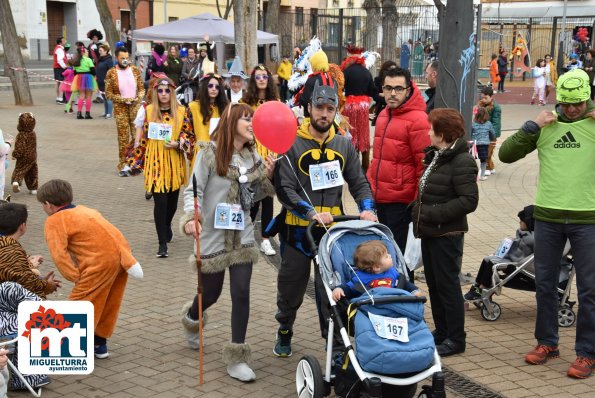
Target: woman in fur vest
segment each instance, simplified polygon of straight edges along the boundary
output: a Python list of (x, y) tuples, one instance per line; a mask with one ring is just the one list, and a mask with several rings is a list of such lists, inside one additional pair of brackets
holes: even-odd
[[(258, 249), (255, 243), (253, 223), (250, 217), (250, 210), (254, 202), (275, 193), (271, 183), (274, 161), (270, 155), (263, 161), (253, 146), (254, 138), (252, 127), (252, 117), (254, 110), (247, 104), (230, 104), (224, 111), (210, 142), (202, 144), (194, 163), (193, 176), (196, 180), (197, 197), (200, 211), (198, 229), (193, 221), (194, 203), (193, 187), (190, 183), (184, 193), (184, 215), (180, 221), (183, 232), (188, 235), (198, 236), (200, 240), (203, 290), (202, 301), (204, 311), (216, 303), (221, 293), (226, 269), (229, 269), (232, 308), (231, 319), (231, 342), (223, 347), (223, 360), (226, 364), (228, 375), (244, 382), (254, 381), (256, 376), (248, 364), (251, 352), (250, 347), (245, 341), (249, 315), (249, 294), (253, 263), (258, 259)], [(182, 321), (189, 344), (193, 349), (198, 349), (199, 317), (198, 301), (196, 297), (184, 307)], [(196, 251), (190, 260), (195, 263)], [(206, 324), (206, 316), (203, 312), (203, 318)]]

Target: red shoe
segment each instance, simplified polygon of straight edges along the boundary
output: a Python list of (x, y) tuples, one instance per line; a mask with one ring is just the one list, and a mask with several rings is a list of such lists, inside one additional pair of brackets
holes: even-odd
[(557, 346), (538, 345), (525, 356), (525, 361), (530, 364), (538, 365), (545, 364), (549, 358), (559, 358), (559, 351)]
[(593, 369), (595, 369), (595, 358), (589, 358), (578, 356), (574, 362), (570, 366), (567, 372), (567, 376), (569, 377), (581, 379), (588, 378), (592, 373)]
[(532, 99), (530, 103), (532, 105), (536, 104), (535, 103), (535, 99)]

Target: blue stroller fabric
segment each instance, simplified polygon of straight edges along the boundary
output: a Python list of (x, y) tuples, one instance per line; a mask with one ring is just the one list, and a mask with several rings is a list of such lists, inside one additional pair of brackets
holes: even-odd
[[(435, 344), (432, 335), (424, 321), (424, 306), (422, 302), (416, 303), (391, 303), (371, 305), (364, 305), (358, 308), (355, 318), (355, 354), (362, 369), (368, 372), (390, 375), (403, 373), (418, 372), (426, 369), (433, 364)], [(369, 313), (391, 318), (407, 318), (408, 335), (409, 341), (405, 342), (380, 337), (376, 332), (369, 316)], [(403, 295), (411, 297), (411, 293), (404, 290), (391, 288), (376, 288), (369, 291), (370, 295), (375, 298), (386, 296)], [(359, 297), (351, 300), (352, 303), (368, 299), (368, 295), (364, 294)]]

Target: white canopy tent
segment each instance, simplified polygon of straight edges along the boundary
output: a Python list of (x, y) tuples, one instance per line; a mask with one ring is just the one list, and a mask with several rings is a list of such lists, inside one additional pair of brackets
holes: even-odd
[[(187, 43), (199, 43), (204, 41), (203, 37), (207, 34), (211, 42), (215, 42), (218, 54), (217, 63), (219, 70), (223, 70), (223, 64), (224, 44), (235, 44), (234, 29), (234, 24), (228, 21), (208, 13), (203, 13), (194, 16), (178, 20), (133, 31), (133, 39), (140, 40)], [(257, 31), (257, 44), (276, 44), (278, 49), (279, 43), (279, 36), (262, 31)]]

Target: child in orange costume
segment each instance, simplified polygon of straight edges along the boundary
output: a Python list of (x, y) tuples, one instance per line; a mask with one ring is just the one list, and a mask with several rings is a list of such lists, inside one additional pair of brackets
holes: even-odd
[(72, 186), (66, 181), (57, 179), (49, 181), (40, 187), (37, 193), (37, 198), (48, 215), (45, 226), (45, 235), (50, 253), (58, 270), (67, 280), (72, 281), (75, 285), (69, 297), (70, 300), (83, 300), (92, 302), (94, 306), (95, 326), (95, 357), (106, 358), (110, 355), (107, 350), (107, 340), (113, 333), (129, 274), (133, 277), (141, 279), (143, 275), (141, 266), (132, 255), (128, 242), (119, 230), (102, 217), (98, 211), (86, 207), (73, 205)]

